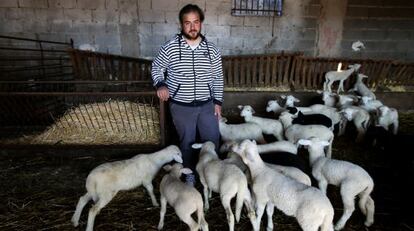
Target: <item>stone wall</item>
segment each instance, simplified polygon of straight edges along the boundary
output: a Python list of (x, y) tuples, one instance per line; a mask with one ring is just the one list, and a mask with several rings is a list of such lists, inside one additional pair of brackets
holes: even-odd
[[(414, 60), (413, 44), (414, 36), (414, 2), (401, 0), (285, 0), (282, 17), (235, 16), (231, 16), (232, 0), (77, 0), (1, 0), (0, 5), (0, 34), (61, 41), (73, 38), (76, 46), (86, 43), (99, 46), (98, 51), (137, 57), (154, 57), (161, 45), (179, 31), (178, 10), (187, 3), (196, 3), (205, 11), (206, 19), (202, 28), (208, 39), (219, 45), (224, 55), (237, 54), (269, 53), (280, 51), (303, 51), (306, 55), (326, 57), (383, 58)], [(359, 53), (351, 52), (351, 43), (359, 39), (366, 44), (367, 49)]]

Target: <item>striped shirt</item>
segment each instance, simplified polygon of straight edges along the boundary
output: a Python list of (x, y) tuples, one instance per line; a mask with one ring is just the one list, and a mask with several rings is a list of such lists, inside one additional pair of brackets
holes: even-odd
[(196, 49), (192, 49), (181, 35), (177, 35), (175, 38), (165, 43), (161, 48), (157, 56), (152, 63), (152, 78), (155, 87), (167, 86), (170, 94), (170, 101), (186, 105), (198, 105), (213, 100), (215, 104), (221, 105), (223, 101), (223, 77), (221, 55), (217, 47), (212, 43), (207, 41), (204, 37)]

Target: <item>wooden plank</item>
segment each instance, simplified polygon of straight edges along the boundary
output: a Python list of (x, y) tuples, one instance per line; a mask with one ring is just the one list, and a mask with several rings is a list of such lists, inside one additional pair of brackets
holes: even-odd
[(232, 59), (228, 59), (228, 78), (227, 76), (228, 80), (228, 84), (232, 87), (234, 87), (234, 83), (233, 70), (233, 61)]
[(252, 84), (255, 86), (257, 86), (257, 81), (258, 83), (257, 79), (258, 69), (257, 64), (258, 66), (258, 57), (253, 57), (252, 60)]
[(249, 81), (250, 85), (250, 86), (254, 86), (253, 81), (253, 77), (251, 72), (252, 70), (252, 61), (251, 63), (252, 58), (246, 58), (245, 66), (246, 78)]
[(270, 87), (270, 83), (271, 79), (270, 81), (271, 76), (270, 75), (270, 71), (272, 60), (271, 56), (268, 56), (266, 59), (265, 66), (266, 64), (265, 69), (265, 75), (264, 86), (266, 87)]
[(233, 65), (234, 75), (234, 83), (236, 87), (240, 87), (239, 72), (239, 60), (240, 59), (236, 58), (232, 61), (234, 61)]
[(281, 84), (280, 78), (279, 80), (278, 78), (277, 73), (277, 67), (278, 57), (279, 56), (275, 55), (272, 57), (271, 68), (271, 86), (276, 86)]

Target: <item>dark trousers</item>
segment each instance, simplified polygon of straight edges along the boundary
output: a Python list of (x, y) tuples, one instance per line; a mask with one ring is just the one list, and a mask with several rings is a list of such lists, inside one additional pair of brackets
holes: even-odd
[(170, 110), (175, 127), (179, 137), (180, 144), (183, 160), (183, 166), (191, 169), (195, 172), (195, 167), (198, 157), (199, 150), (192, 150), (191, 145), (196, 142), (197, 132), (199, 133), (200, 142), (212, 141), (216, 146), (216, 150), (218, 150), (220, 138), (218, 123), (218, 118), (214, 114), (214, 105), (212, 101), (200, 106), (185, 106), (170, 102), (169, 104)]

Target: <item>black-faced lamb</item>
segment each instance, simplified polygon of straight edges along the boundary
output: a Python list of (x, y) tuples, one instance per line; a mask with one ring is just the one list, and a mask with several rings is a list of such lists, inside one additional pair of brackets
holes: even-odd
[(93, 200), (95, 203), (89, 211), (87, 226), (86, 231), (92, 231), (96, 215), (106, 206), (119, 191), (124, 190), (129, 190), (137, 187), (143, 185), (150, 195), (153, 206), (158, 206), (153, 190), (152, 181), (163, 165), (174, 160), (182, 164), (181, 152), (178, 147), (174, 145), (169, 146), (152, 154), (139, 154), (129, 159), (101, 164), (90, 172), (86, 180), (86, 185), (87, 193), (80, 197), (76, 210), (72, 218), (72, 222), (75, 227), (78, 226), (79, 218), (84, 207), (88, 202), (89, 200)]
[[(184, 183), (179, 179), (182, 174), (190, 174), (193, 172), (188, 168), (183, 168), (182, 164), (175, 164), (173, 165), (166, 165), (163, 169), (169, 172), (162, 179), (160, 185), (160, 192), (161, 196), (160, 201), (161, 205), (160, 218), (158, 230), (162, 229), (164, 225), (164, 215), (165, 217), (167, 203), (173, 207), (177, 215), (182, 221), (188, 225), (191, 231), (197, 231), (200, 227), (204, 231), (208, 231), (208, 225), (204, 218), (203, 201), (200, 193), (193, 187)], [(196, 223), (191, 215), (196, 211), (198, 220)]]

